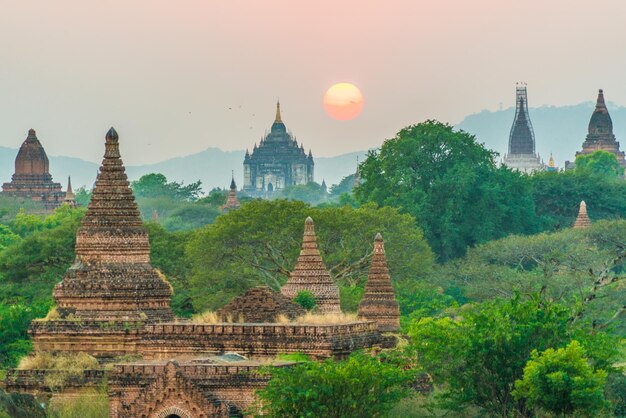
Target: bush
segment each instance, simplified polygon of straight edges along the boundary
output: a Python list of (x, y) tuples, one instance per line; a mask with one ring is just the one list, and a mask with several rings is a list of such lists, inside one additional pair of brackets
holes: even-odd
[(315, 297), (312, 292), (308, 291), (300, 291), (293, 300), (308, 312), (314, 309), (316, 305), (316, 301)]

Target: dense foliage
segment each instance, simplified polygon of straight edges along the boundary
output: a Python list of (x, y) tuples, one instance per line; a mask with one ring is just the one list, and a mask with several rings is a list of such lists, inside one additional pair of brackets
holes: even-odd
[(194, 307), (198, 310), (217, 308), (252, 287), (263, 284), (276, 289), (286, 281), (289, 272), (293, 267), (300, 250), (305, 218), (310, 216), (314, 219), (320, 250), (333, 279), (342, 287), (353, 288), (363, 286), (373, 246), (373, 237), (380, 231), (385, 239), (390, 270), (396, 280), (414, 280), (425, 275), (432, 268), (433, 256), (413, 218), (407, 215), (401, 215), (393, 208), (380, 208), (370, 205), (358, 208), (344, 207), (315, 208), (298, 201), (275, 200), (249, 202), (240, 209), (219, 217), (214, 224), (207, 226), (196, 233), (188, 247), (188, 256), (192, 266), (190, 286)]
[(535, 215), (530, 186), (523, 176), (504, 167), (497, 168), (495, 162), (496, 154), (478, 143), (473, 135), (460, 131), (454, 131), (451, 126), (434, 121), (429, 121), (402, 129), (394, 138), (385, 141), (380, 150), (370, 152), (367, 158), (361, 165), (362, 184), (354, 191), (361, 202), (370, 201), (399, 208), (402, 212), (411, 214), (422, 228), (429, 243), (443, 261), (464, 254), (466, 247), (514, 233), (534, 232), (538, 227)]

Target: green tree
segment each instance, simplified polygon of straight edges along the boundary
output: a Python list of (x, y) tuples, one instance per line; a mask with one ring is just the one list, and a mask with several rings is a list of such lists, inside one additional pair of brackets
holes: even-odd
[(193, 201), (197, 200), (202, 193), (201, 188), (201, 180), (185, 186), (181, 183), (173, 182), (168, 183), (167, 179), (163, 174), (157, 173), (143, 175), (139, 180), (130, 183), (134, 193), (137, 198), (147, 197), (148, 198), (165, 197), (176, 200)]
[(445, 260), (463, 255), (467, 247), (512, 233), (532, 233), (538, 229), (528, 178), (505, 167), (497, 168), (495, 164), (496, 154), (477, 143), (475, 137), (462, 131), (456, 131), (450, 126), (433, 120), (402, 129), (394, 138), (385, 141), (380, 150), (370, 152), (360, 168), (363, 182), (354, 192), (361, 202), (375, 202), (381, 206), (387, 205), (399, 208), (402, 212), (411, 214), (423, 228), (428, 242), (441, 259)]
[(355, 174), (350, 174), (342, 179), (338, 184), (331, 186), (329, 191), (331, 195), (338, 196), (344, 193), (351, 194), (354, 187), (355, 178)]
[(195, 309), (200, 310), (217, 308), (252, 287), (262, 284), (278, 289), (286, 280), (300, 251), (304, 221), (307, 216), (312, 216), (315, 222), (320, 250), (332, 276), (338, 284), (347, 286), (361, 285), (367, 274), (375, 234), (380, 231), (385, 238), (388, 261), (392, 277), (397, 280), (413, 280), (426, 274), (431, 268), (433, 256), (413, 218), (407, 215), (402, 215), (392, 208), (378, 208), (368, 205), (355, 209), (350, 207), (332, 208), (313, 208), (301, 202), (281, 200), (267, 201), (256, 200), (249, 202), (238, 210), (218, 217), (215, 223), (199, 230), (188, 245), (187, 252), (192, 268), (190, 283)]
[[(409, 333), (422, 365), (438, 384), (444, 384), (439, 404), (442, 408), (459, 411), (470, 405), (481, 408), (486, 414), (497, 416), (526, 415), (527, 411), (525, 403), (513, 396), (515, 382), (523, 377), (524, 368), (534, 350), (540, 351), (561, 346), (569, 342), (572, 331), (570, 327), (570, 309), (550, 302), (539, 294), (532, 299), (523, 301), (518, 297), (508, 300), (495, 300), (461, 308), (455, 317), (435, 318), (423, 318), (413, 323)], [(576, 334), (588, 351), (599, 357), (592, 359), (599, 364), (608, 364), (615, 359), (616, 351), (606, 346), (612, 339), (598, 333), (591, 333), (585, 331)]]
[(530, 359), (524, 369), (523, 379), (516, 381), (513, 394), (517, 400), (525, 399), (528, 407), (535, 410), (547, 412), (560, 416), (597, 416), (603, 411), (607, 412), (609, 403), (604, 396), (604, 388), (607, 376), (607, 372), (603, 370), (595, 370), (588, 362), (584, 348), (577, 341), (573, 341), (565, 347), (554, 350), (550, 348), (541, 353), (533, 351)]
[(326, 191), (325, 192), (320, 184), (314, 182), (310, 182), (304, 185), (294, 185), (285, 187), (279, 194), (279, 197), (286, 199), (303, 201), (303, 202), (314, 205), (324, 202), (328, 199), (328, 195)]
[(87, 207), (90, 202), (92, 194), (92, 190), (88, 189), (84, 186), (82, 186), (75, 191), (75, 199), (77, 204), (82, 207)]
[(587, 204), (589, 215), (592, 220), (625, 218), (626, 210), (626, 182), (618, 178), (577, 172), (572, 170), (562, 172), (550, 172), (538, 173), (530, 177), (533, 198), (538, 216), (539, 216), (542, 230), (556, 230), (571, 227), (577, 215), (580, 201), (584, 200)]
[(580, 174), (593, 174), (615, 178), (624, 176), (624, 168), (619, 163), (615, 154), (602, 150), (598, 150), (588, 154), (581, 154), (577, 156), (575, 162), (576, 166), (575, 171)]
[(270, 369), (272, 376), (267, 386), (257, 393), (261, 406), (256, 412), (260, 411), (269, 417), (327, 417), (342, 418), (365, 417), (380, 417), (408, 394), (408, 385), (414, 374), (392, 363), (384, 362), (372, 356), (358, 353), (343, 361), (307, 362), (291, 367)]
[(294, 299), (294, 303), (295, 302), (308, 311), (312, 310), (316, 305), (316, 301), (315, 297), (312, 292), (306, 291), (300, 291)]

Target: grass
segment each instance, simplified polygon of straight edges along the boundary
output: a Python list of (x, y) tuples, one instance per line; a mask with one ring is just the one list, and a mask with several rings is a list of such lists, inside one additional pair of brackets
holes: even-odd
[(296, 324), (324, 325), (343, 324), (350, 323), (354, 322), (358, 320), (356, 313), (345, 313), (325, 314), (313, 313), (309, 312), (301, 316), (290, 322)]
[(109, 418), (109, 400), (106, 390), (100, 389), (87, 389), (82, 391), (76, 396), (69, 398), (55, 398), (50, 404), (48, 410), (48, 417), (53, 418)]

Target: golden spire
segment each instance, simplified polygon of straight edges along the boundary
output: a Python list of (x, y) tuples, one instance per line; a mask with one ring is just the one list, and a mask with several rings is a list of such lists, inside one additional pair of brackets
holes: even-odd
[(280, 103), (281, 102), (277, 101), (276, 111), (276, 115), (274, 123), (282, 123), (281, 115), (280, 110)]
[(555, 163), (551, 152), (550, 156), (548, 166), (552, 168), (555, 168)]

